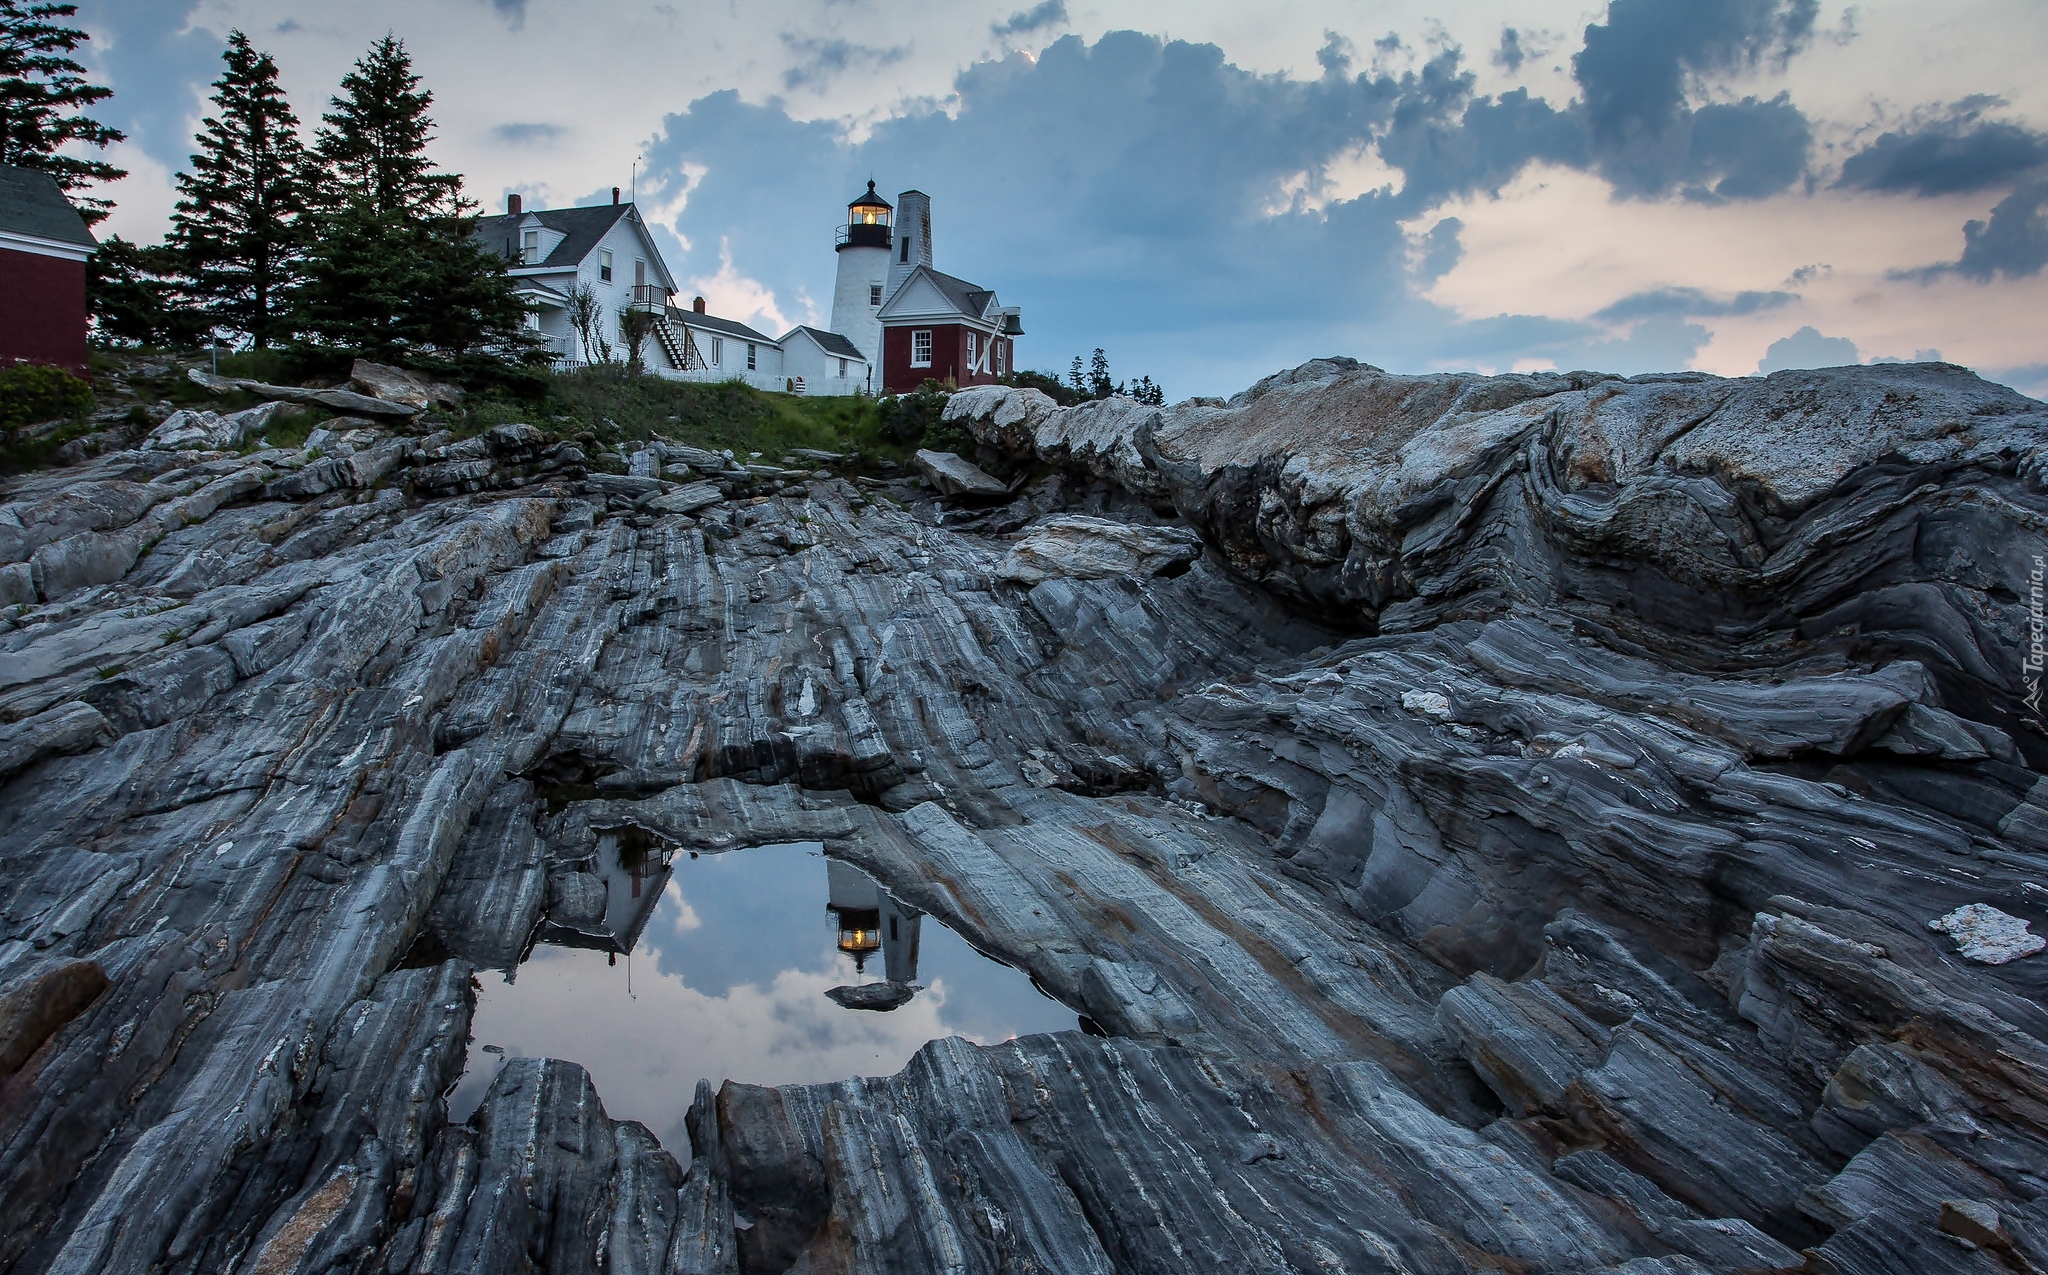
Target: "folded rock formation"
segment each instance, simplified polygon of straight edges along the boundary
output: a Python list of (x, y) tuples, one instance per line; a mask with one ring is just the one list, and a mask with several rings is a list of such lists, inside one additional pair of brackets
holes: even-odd
[[(0, 488), (0, 574), (27, 567), (0, 648), (0, 1268), (22, 1271), (1629, 1271), (1993, 1272), (2048, 1266), (2048, 959), (2017, 951), (2048, 916), (2048, 748), (2028, 646), (2048, 537), (2048, 407), (1939, 364), (1715, 377), (1401, 376), (1321, 359), (1222, 403), (1056, 405), (1031, 390), (966, 390), (946, 410), (991, 450), (1059, 472), (1012, 507), (958, 518), (906, 483), (873, 501), (853, 482), (818, 478), (744, 505), (649, 474), (585, 474), (583, 451), (514, 425), (465, 441), (357, 438), (346, 454), (117, 452)], [(510, 1059), (472, 1119), (449, 1123), (479, 967), (514, 963), (537, 928), (591, 912), (574, 866), (623, 834), (702, 854), (813, 840), (1055, 993), (1092, 1028), (986, 1045), (936, 1040), (898, 1075), (807, 1086), (700, 1085), (682, 1146), (613, 1118), (573, 1060)], [(1177, 575), (1043, 563), (1019, 581), (999, 521), (1097, 518), (1205, 552)], [(564, 773), (588, 786), (550, 803), (536, 785)], [(683, 463), (744, 478), (729, 458), (698, 452)]]

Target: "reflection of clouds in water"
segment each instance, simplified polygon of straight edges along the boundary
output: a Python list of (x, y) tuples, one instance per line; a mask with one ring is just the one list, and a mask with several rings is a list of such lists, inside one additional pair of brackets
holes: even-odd
[(679, 882), (672, 877), (664, 889), (664, 896), (674, 910), (671, 919), (675, 932), (682, 934), (700, 928), (703, 922), (682, 893)]
[[(487, 977), (472, 1029), (477, 1045), (499, 1044), (508, 1056), (547, 1056), (578, 1061), (590, 1071), (610, 1116), (641, 1120), (673, 1148), (697, 1078), (738, 1078), (761, 1084), (817, 1083), (861, 1075), (893, 1075), (925, 1041), (959, 1033), (945, 1023), (945, 983), (937, 981), (910, 1002), (890, 1013), (846, 1012), (822, 994), (843, 979), (831, 971), (782, 970), (765, 986), (735, 984), (726, 996), (712, 997), (688, 987), (680, 976), (662, 971), (658, 954), (646, 948), (632, 960), (630, 997), (626, 961), (608, 969), (601, 953), (541, 947), (519, 971), (515, 990)], [(487, 1075), (477, 1075), (464, 1085), (467, 1102), (480, 1100)]]

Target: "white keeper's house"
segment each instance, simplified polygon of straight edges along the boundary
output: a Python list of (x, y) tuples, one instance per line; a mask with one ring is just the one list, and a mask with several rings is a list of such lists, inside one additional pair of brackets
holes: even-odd
[[(560, 365), (577, 366), (610, 358), (624, 362), (628, 316), (638, 311), (650, 320), (641, 355), (648, 371), (667, 378), (706, 381), (740, 380), (764, 390), (818, 395), (907, 392), (928, 378), (964, 385), (993, 382), (1014, 369), (1014, 339), (1023, 333), (1017, 307), (1002, 307), (992, 291), (936, 271), (932, 266), (930, 198), (914, 190), (899, 195), (903, 221), (871, 183), (848, 207), (848, 221), (836, 231), (837, 266), (831, 330), (800, 325), (778, 338), (708, 312), (703, 296), (679, 309), (675, 281), (636, 207), (614, 188), (610, 205), (527, 211), (519, 194), (509, 195), (505, 214), (480, 218), (475, 235), (509, 262), (517, 293), (534, 309), (528, 319)], [(579, 333), (573, 316), (581, 289), (595, 299), (593, 330)]]

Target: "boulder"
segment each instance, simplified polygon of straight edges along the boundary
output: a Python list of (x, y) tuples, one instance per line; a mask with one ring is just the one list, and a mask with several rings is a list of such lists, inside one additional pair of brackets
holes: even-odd
[(916, 987), (901, 983), (884, 981), (866, 984), (836, 986), (827, 990), (825, 995), (843, 1008), (874, 1011), (888, 1011), (899, 1007), (914, 998)]
[(1007, 495), (1008, 490), (1005, 485), (969, 461), (953, 453), (920, 449), (914, 455), (914, 465), (940, 494), (947, 497), (991, 497)]
[(642, 497), (640, 507), (645, 510), (660, 514), (689, 514), (717, 503), (724, 499), (717, 487), (707, 482), (694, 482), (661, 494), (654, 494)]
[(159, 450), (231, 450), (267, 429), (279, 410), (278, 402), (269, 402), (224, 416), (207, 411), (181, 410), (166, 418), (144, 441), (143, 448)]
[(1052, 577), (1095, 579), (1118, 577), (1139, 578), (1182, 571), (1201, 556), (1200, 536), (1187, 528), (1133, 525), (1085, 515), (1055, 515), (1032, 526), (996, 570), (997, 577), (1031, 586)]
[(420, 410), (433, 406), (457, 407), (463, 401), (464, 391), (456, 386), (435, 381), (419, 373), (358, 358), (351, 367), (351, 381), (357, 389), (378, 399)]

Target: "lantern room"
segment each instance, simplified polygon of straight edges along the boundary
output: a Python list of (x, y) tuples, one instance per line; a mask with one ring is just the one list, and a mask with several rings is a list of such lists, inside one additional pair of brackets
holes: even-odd
[(849, 203), (847, 224), (840, 229), (836, 247), (841, 250), (851, 247), (869, 247), (890, 248), (892, 240), (890, 228), (893, 206), (876, 192), (875, 183), (871, 180), (866, 191)]

